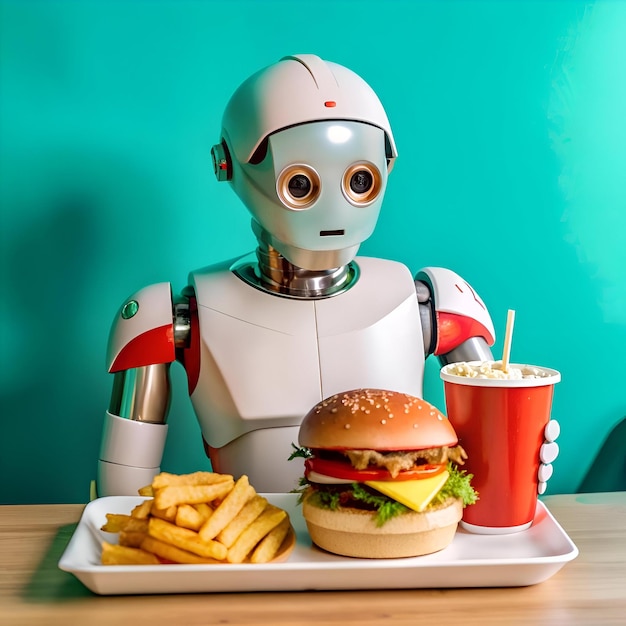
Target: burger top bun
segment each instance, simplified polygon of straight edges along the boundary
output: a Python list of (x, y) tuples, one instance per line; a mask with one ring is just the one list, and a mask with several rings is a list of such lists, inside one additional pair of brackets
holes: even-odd
[(404, 393), (378, 389), (356, 389), (334, 395), (317, 404), (304, 418), (299, 431), (299, 445), (304, 447), (337, 450), (352, 449), (387, 450), (391, 451), (412, 450), (457, 445), (458, 438), (454, 429), (445, 415), (427, 401)]

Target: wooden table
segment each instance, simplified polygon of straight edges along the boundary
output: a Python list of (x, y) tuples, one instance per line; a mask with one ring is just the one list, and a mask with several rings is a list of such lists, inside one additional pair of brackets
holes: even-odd
[(203, 624), (306, 624), (375, 626), (379, 624), (434, 626), (479, 625), (573, 625), (626, 624), (626, 492), (598, 494), (559, 495), (544, 498), (545, 503), (580, 550), (580, 555), (543, 584), (518, 588), (326, 592), (310, 592), (103, 597), (94, 595), (70, 574), (58, 570), (57, 563), (79, 519), (83, 505), (0, 506), (0, 626), (49, 624), (63, 626), (121, 626), (127, 624), (142, 626), (191, 626)]

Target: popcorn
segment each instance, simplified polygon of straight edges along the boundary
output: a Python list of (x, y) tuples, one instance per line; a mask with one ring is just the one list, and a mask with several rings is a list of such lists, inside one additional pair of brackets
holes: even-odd
[(549, 374), (538, 368), (531, 366), (513, 367), (509, 366), (508, 371), (504, 372), (502, 361), (484, 361), (486, 362), (474, 363), (462, 362), (448, 365), (447, 370), (448, 374), (473, 378), (498, 379), (512, 380), (519, 379), (532, 379), (543, 378), (549, 375)]

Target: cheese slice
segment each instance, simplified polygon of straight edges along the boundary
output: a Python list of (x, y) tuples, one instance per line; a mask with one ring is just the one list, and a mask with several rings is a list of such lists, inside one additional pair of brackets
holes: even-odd
[(449, 472), (446, 470), (431, 477), (422, 479), (399, 481), (366, 481), (365, 484), (399, 502), (411, 509), (418, 512), (422, 512), (428, 505), (443, 486), (449, 477)]

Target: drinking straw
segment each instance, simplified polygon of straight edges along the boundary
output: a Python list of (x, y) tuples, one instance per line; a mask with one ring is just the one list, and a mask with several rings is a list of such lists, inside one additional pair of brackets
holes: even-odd
[(502, 370), (506, 373), (508, 373), (512, 337), (515, 315), (515, 311), (509, 309), (507, 315), (507, 319), (505, 332), (502, 362)]

